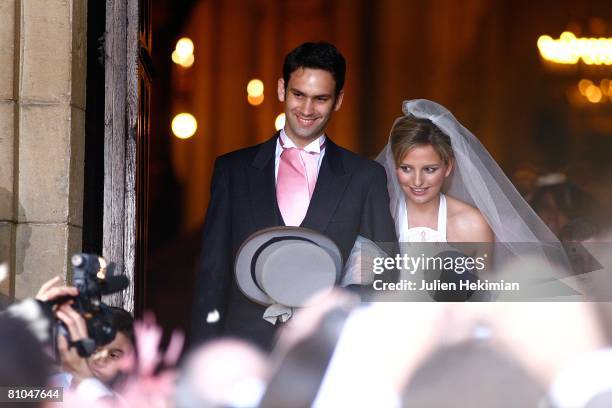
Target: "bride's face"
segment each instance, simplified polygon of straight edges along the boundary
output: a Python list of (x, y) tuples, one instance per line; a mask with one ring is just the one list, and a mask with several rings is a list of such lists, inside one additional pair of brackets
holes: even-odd
[(445, 177), (449, 175), (452, 169), (452, 162), (446, 165), (432, 145), (421, 145), (413, 148), (405, 154), (396, 170), (396, 174), (399, 182), (405, 194), (407, 200), (417, 204), (421, 204), (426, 203), (438, 197), (444, 181)]

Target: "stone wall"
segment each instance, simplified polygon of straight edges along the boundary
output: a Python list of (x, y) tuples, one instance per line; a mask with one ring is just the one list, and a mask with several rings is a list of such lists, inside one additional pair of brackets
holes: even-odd
[(0, 284), (0, 294), (4, 302), (34, 295), (41, 284), (57, 274), (69, 279), (71, 254), (80, 250), (82, 237), (83, 179), (85, 127), (86, 27), (86, 0), (0, 0), (0, 81), (0, 262), (9, 262), (10, 277)]

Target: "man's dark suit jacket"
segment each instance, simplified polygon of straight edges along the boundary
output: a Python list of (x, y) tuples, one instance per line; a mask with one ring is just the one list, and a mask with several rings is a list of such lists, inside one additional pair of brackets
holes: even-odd
[[(235, 255), (243, 242), (254, 232), (268, 227), (284, 225), (276, 200), (275, 175), (275, 155), (278, 134), (264, 143), (220, 156), (216, 159), (211, 185), (211, 196), (204, 226), (202, 252), (198, 273), (192, 319), (192, 336), (195, 343), (221, 335), (234, 336), (252, 341), (265, 348), (269, 348), (276, 328), (262, 318), (265, 307), (251, 301), (242, 294), (235, 281), (234, 268)], [(325, 151), (320, 168), (315, 189), (305, 219), (300, 226), (319, 231), (334, 240), (340, 249), (344, 260), (348, 258), (357, 236), (361, 235), (376, 242), (396, 242), (395, 226), (390, 214), (386, 175), (382, 166), (338, 146), (327, 137)], [(207, 314), (216, 309), (221, 316), (217, 323), (206, 323)]]

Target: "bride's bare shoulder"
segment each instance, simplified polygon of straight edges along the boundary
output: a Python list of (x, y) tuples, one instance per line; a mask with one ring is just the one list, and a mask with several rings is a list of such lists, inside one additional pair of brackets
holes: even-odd
[(493, 239), (493, 234), (486, 220), (478, 209), (454, 197), (446, 196), (447, 200), (447, 234), (450, 240), (458, 242), (491, 242)]
[(463, 201), (451, 196), (445, 195), (447, 203), (447, 209), (448, 217), (473, 217), (477, 218), (480, 217), (484, 220), (479, 210), (476, 208)]

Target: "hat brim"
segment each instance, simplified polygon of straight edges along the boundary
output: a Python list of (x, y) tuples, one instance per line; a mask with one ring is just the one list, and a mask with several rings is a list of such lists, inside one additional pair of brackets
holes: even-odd
[(300, 227), (272, 227), (258, 231), (247, 238), (240, 248), (237, 253), (235, 265), (235, 275), (238, 287), (245, 296), (256, 303), (267, 306), (278, 302), (261, 289), (254, 279), (252, 272), (252, 263), (254, 256), (257, 256), (261, 248), (273, 240), (285, 239), (290, 240), (295, 239), (304, 241), (309, 241), (324, 249), (330, 257), (335, 268), (336, 278), (336, 283), (339, 281), (343, 263), (341, 254), (338, 247), (333, 240), (316, 231)]

